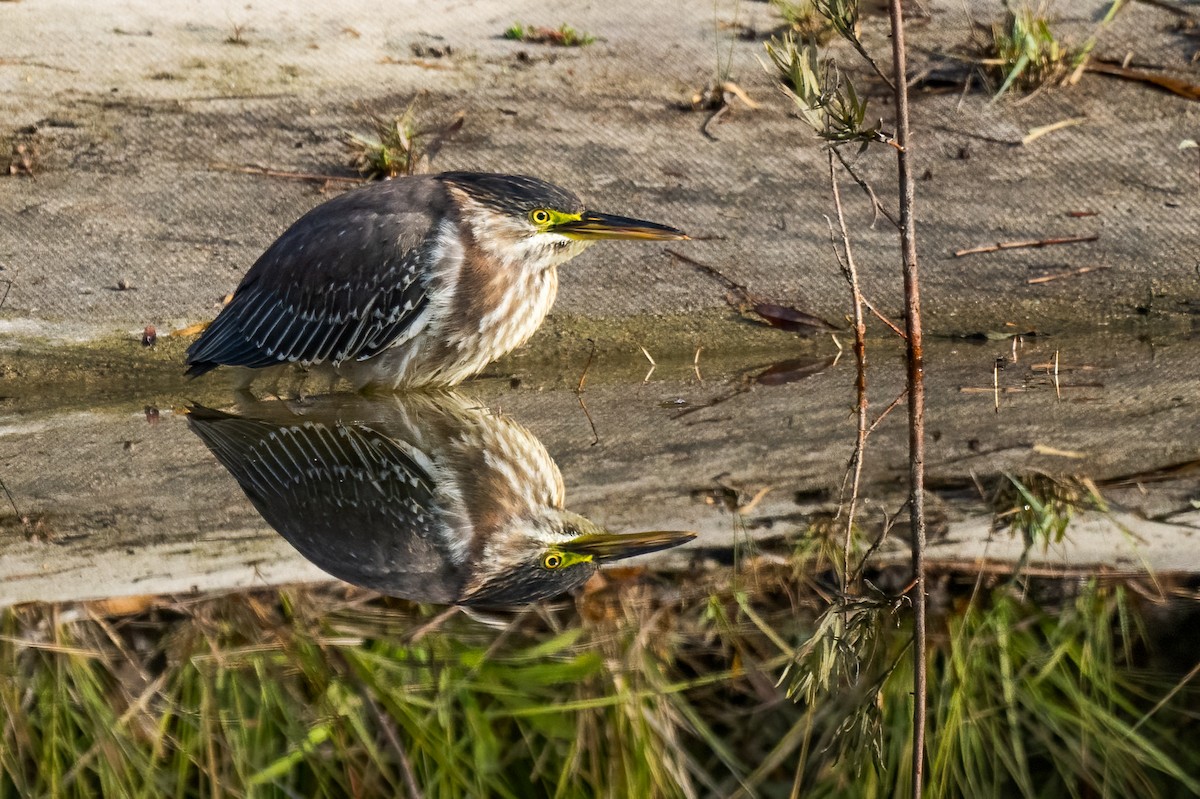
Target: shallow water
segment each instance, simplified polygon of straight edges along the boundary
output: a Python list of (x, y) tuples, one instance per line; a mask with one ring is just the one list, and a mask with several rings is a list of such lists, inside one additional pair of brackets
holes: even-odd
[[(561, 470), (567, 508), (612, 531), (686, 529), (698, 532), (698, 541), (654, 557), (679, 567), (693, 550), (729, 549), (738, 539), (773, 540), (795, 537), (836, 510), (855, 435), (853, 362), (826, 339), (741, 357), (732, 352), (650, 363), (614, 354), (543, 368), (516, 358), (462, 388), (459, 403), (527, 431)], [(1028, 474), (1068, 479), (1103, 499), (1103, 504), (1079, 496), (1065, 544), (1034, 553), (1040, 566), (1194, 572), (1200, 567), (1194, 536), (1200, 521), (1200, 341), (1095, 334), (1080, 340), (1058, 337), (985, 341), (933, 340), (928, 347), (927, 467), (934, 560), (966, 562), (982, 557), (1014, 561), (1023, 547), (1019, 536), (992, 535), (995, 492)], [(59, 399), (43, 385), (36, 396), (13, 393), (0, 408), (0, 476), (11, 497), (0, 518), (0, 601), (66, 600), (318, 580), (325, 577), (275, 533), (191, 429), (183, 411), (191, 401), (244, 414), (255, 410), (216, 381), (185, 383), (169, 365), (132, 385), (101, 378), (96, 401)], [(869, 436), (864, 462), (860, 520), (866, 532), (902, 509), (906, 443), (902, 403)], [(869, 417), (873, 422), (901, 395), (901, 350), (885, 342), (869, 349)], [(274, 403), (299, 414), (320, 412), (352, 420), (395, 413), (396, 399), (348, 396)], [(901, 531), (877, 556), (905, 558)]]

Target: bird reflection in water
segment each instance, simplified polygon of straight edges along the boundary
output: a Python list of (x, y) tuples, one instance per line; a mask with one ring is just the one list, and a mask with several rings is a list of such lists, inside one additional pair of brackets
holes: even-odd
[(236, 415), (199, 406), (189, 409), (189, 425), (238, 483), (265, 520), (320, 569), (348, 583), (416, 601), (489, 606), (517, 605), (553, 596), (583, 584), (603, 562), (673, 547), (694, 538), (692, 532), (666, 531), (612, 534), (563, 507), (564, 489), (560, 472), (540, 442), (522, 426), (455, 393), (370, 398), (326, 397), (295, 402), (267, 401), (244, 404)]

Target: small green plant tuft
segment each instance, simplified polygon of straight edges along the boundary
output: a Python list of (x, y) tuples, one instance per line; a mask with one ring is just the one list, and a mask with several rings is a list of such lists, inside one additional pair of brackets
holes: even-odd
[(1003, 20), (992, 25), (989, 39), (976, 45), (981, 57), (978, 62), (999, 85), (995, 95), (997, 99), (1012, 89), (1028, 91), (1051, 85), (1076, 83), (1086, 68), (1092, 52), (1102, 32), (1115, 18), (1127, 0), (1112, 0), (1106, 12), (1082, 45), (1075, 46), (1059, 38), (1051, 26), (1052, 0), (1020, 0), (1020, 4), (1014, 7), (1005, 1), (1006, 14)]
[(984, 64), (992, 68), (1001, 82), (995, 96), (998, 98), (1014, 87), (1027, 90), (1062, 81), (1066, 77), (1075, 54), (1059, 40), (1050, 27), (1049, 14), (1049, 3), (1044, 0), (1034, 5), (1024, 1), (1015, 8), (1009, 6), (1004, 21), (993, 25), (990, 57), (984, 60)]
[(588, 33), (578, 31), (565, 23), (556, 28), (537, 26), (531, 26), (516, 22), (511, 25), (503, 34), (504, 38), (533, 44), (545, 44), (564, 47), (581, 47), (589, 45), (596, 41), (596, 37)]
[(352, 166), (369, 179), (385, 179), (424, 172), (445, 142), (461, 128), (464, 118), (460, 112), (448, 125), (420, 128), (416, 124), (415, 99), (400, 115), (386, 118), (373, 113), (369, 117), (373, 128), (372, 134), (362, 135), (351, 132), (345, 132), (345, 143), (353, 155)]

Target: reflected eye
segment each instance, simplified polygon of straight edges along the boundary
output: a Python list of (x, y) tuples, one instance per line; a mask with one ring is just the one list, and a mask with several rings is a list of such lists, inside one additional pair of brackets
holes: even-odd
[(551, 220), (551, 215), (546, 209), (535, 209), (530, 214), (530, 219), (534, 224), (541, 225), (549, 224)]
[(563, 562), (563, 557), (557, 553), (549, 553), (544, 556), (542, 563), (544, 568), (553, 570), (562, 566)]

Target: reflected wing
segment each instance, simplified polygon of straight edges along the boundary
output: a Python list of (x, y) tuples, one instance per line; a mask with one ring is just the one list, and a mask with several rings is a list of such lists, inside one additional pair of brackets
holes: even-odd
[(369, 186), (342, 195), (310, 211), (281, 236), (254, 264), (228, 304), (187, 353), (188, 374), (195, 377), (220, 365), (263, 367), (287, 362), (318, 363), (368, 358), (419, 331), (428, 303), (428, 283), (437, 249), (437, 220), (442, 218), (446, 190), (431, 178), (410, 178)]
[(347, 582), (424, 601), (453, 602), (463, 583), (463, 564), (457, 561), (463, 548), (456, 543), (436, 494), (436, 485), (422, 453), (404, 450), (398, 443), (366, 427), (306, 421), (284, 424), (237, 417), (197, 406), (189, 415), (189, 424), (238, 483), (266, 521), (318, 567)]

